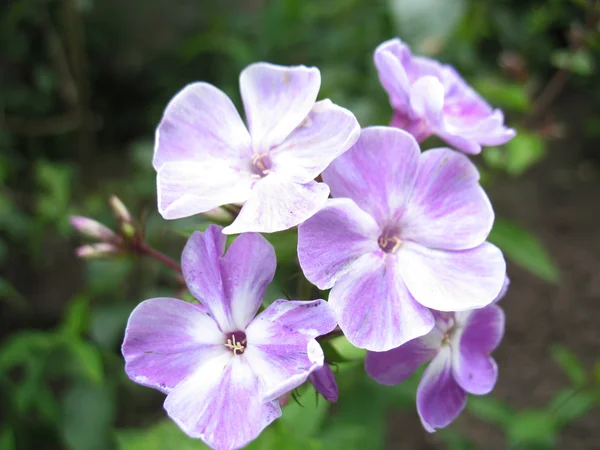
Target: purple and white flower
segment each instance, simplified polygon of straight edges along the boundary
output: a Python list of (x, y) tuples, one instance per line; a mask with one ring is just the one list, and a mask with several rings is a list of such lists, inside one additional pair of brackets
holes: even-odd
[(189, 84), (171, 100), (157, 129), (153, 165), (157, 172), (158, 210), (165, 219), (176, 219), (211, 210), (224, 204), (243, 203), (241, 211), (233, 223), (224, 229), (225, 234), (248, 232), (277, 232), (297, 225), (319, 211), (329, 195), (328, 185), (313, 181), (335, 158), (347, 150), (358, 138), (360, 128), (354, 114), (326, 99), (315, 103), (320, 86), (320, 73), (317, 68), (301, 66), (286, 67), (256, 62), (243, 70), (240, 76), (240, 90), (245, 109), (248, 129), (244, 124), (231, 100), (220, 90), (208, 83), (200, 82)]
[(316, 391), (322, 395), (328, 402), (336, 402), (338, 399), (339, 391), (335, 376), (328, 364), (324, 364), (321, 368), (316, 370), (309, 375), (309, 380), (313, 385)]
[(306, 301), (277, 300), (256, 317), (265, 290), (275, 274), (276, 259), (273, 247), (260, 234), (250, 233), (239, 236), (224, 254), (226, 237), (218, 226), (212, 225), (203, 233), (195, 232), (186, 244), (182, 257), (183, 274), (190, 292), (202, 303), (190, 303), (171, 298), (155, 298), (142, 302), (130, 315), (122, 349), (126, 362), (126, 372), (133, 381), (168, 394), (164, 406), (168, 414), (188, 436), (201, 439), (215, 449), (238, 449), (257, 437), (262, 430), (281, 415), (278, 397), (305, 382), (312, 372), (324, 366), (324, 354), (315, 338), (333, 330), (337, 324), (334, 315), (324, 300)]
[[(504, 313), (499, 306), (493, 304), (484, 308), (465, 312), (450, 313), (446, 312), (435, 312), (436, 324), (432, 331), (425, 336), (410, 341), (397, 348), (384, 352), (368, 352), (365, 362), (366, 371), (376, 381), (385, 385), (394, 385), (402, 382), (427, 361), (431, 361), (423, 375), (417, 390), (417, 410), (425, 429), (429, 432), (433, 432), (450, 424), (465, 407), (468, 393), (478, 395), (488, 394), (494, 388), (498, 375), (498, 366), (490, 354), (499, 344), (504, 333), (505, 323)], [(504, 288), (498, 297), (498, 301), (504, 293)]]
[(301, 267), (307, 279), (321, 289), (330, 289), (329, 303), (336, 313), (340, 327), (350, 342), (359, 347), (375, 351), (389, 350), (417, 337), (425, 335), (434, 327), (435, 319), (429, 308), (441, 311), (462, 311), (487, 306), (500, 293), (506, 270), (505, 262), (501, 250), (485, 241), (492, 227), (494, 215), (489, 199), (479, 184), (479, 173), (473, 163), (463, 154), (444, 148), (434, 149), (421, 153), (418, 144), (412, 135), (402, 130), (388, 127), (363, 128), (360, 138), (352, 148), (333, 162), (323, 173), (323, 179), (330, 186), (333, 197), (323, 209), (299, 227), (298, 254)]
[(380, 44), (373, 55), (382, 85), (388, 93), (394, 114), (391, 125), (409, 131), (419, 142), (432, 135), (436, 135), (461, 151), (471, 154), (479, 154), (482, 146), (502, 145), (512, 139), (516, 134), (514, 130), (504, 126), (504, 116), (500, 110), (494, 109), (470, 87), (452, 67), (424, 57), (413, 56), (408, 46), (396, 38)]

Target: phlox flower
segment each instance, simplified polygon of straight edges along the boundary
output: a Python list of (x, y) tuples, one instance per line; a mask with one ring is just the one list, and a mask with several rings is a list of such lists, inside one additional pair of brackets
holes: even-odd
[(171, 298), (154, 298), (143, 302), (135, 308), (129, 319), (122, 348), (128, 376), (137, 383), (157, 389), (167, 394), (164, 406), (168, 414), (187, 435), (201, 439), (214, 449), (238, 449), (256, 438), (264, 428), (281, 415), (278, 397), (302, 384), (312, 372), (324, 365), (323, 350), (314, 338), (333, 330), (336, 325), (335, 317), (324, 300), (298, 301), (277, 300), (256, 317), (265, 289), (274, 276), (276, 261), (273, 247), (260, 234), (250, 233), (239, 236), (224, 254), (226, 237), (218, 226), (212, 225), (203, 233), (196, 232), (190, 238), (182, 254), (182, 270), (189, 290), (200, 303), (191, 303)]
[(515, 136), (515, 131), (504, 126), (504, 118), (502, 112), (497, 109), (493, 110), (488, 103), (473, 90), (452, 67), (424, 57), (413, 56), (408, 46), (397, 38), (381, 43), (373, 55), (382, 85), (388, 93), (394, 114), (391, 125), (407, 130), (421, 141), (432, 135), (436, 135), (454, 147), (466, 153), (479, 154), (482, 146), (492, 146), (504, 144)]
[(157, 129), (153, 165), (157, 172), (158, 210), (165, 219), (176, 219), (211, 210), (224, 204), (243, 203), (241, 211), (233, 223), (224, 229), (225, 234), (248, 232), (276, 232), (298, 225), (320, 209), (329, 195), (328, 185), (313, 181), (334, 159), (348, 149), (358, 138), (360, 128), (353, 114), (327, 100), (315, 102), (320, 86), (320, 73), (317, 68), (301, 66), (286, 67), (256, 62), (242, 71), (239, 82), (248, 128), (244, 124), (231, 100), (220, 90), (208, 83), (200, 82), (189, 84), (171, 100)]
[(338, 398), (339, 392), (335, 376), (331, 368), (326, 363), (322, 367), (316, 370), (309, 375), (309, 380), (313, 385), (316, 391), (322, 395), (327, 400), (331, 402), (336, 402)]
[(501, 250), (486, 241), (495, 217), (489, 200), (479, 183), (479, 174), (475, 166), (465, 155), (445, 148), (434, 149), (421, 153), (415, 138), (403, 130), (387, 127), (364, 128), (357, 143), (328, 167), (322, 175), (335, 198), (329, 200), (325, 207), (299, 227), (298, 248), (299, 261), (306, 278), (321, 289), (330, 289), (329, 303), (336, 313), (340, 327), (350, 342), (359, 347), (375, 351), (389, 350), (417, 337), (427, 334), (434, 326), (435, 320), (429, 308), (441, 311), (462, 311), (485, 306), (492, 302), (502, 287), (506, 266)]
[[(456, 418), (465, 407), (468, 393), (478, 395), (488, 394), (496, 384), (498, 373), (498, 366), (490, 354), (499, 344), (504, 333), (505, 323), (504, 311), (498, 306), (493, 304), (481, 309), (455, 313), (447, 312), (435, 312), (436, 324), (430, 333), (425, 336), (412, 340), (397, 348), (384, 352), (368, 352), (365, 361), (365, 367), (368, 374), (379, 383), (387, 385), (395, 385), (405, 380), (424, 363), (431, 361), (423, 374), (417, 390), (417, 410), (425, 429), (430, 432), (448, 425)], [(504, 288), (497, 299), (504, 295)]]

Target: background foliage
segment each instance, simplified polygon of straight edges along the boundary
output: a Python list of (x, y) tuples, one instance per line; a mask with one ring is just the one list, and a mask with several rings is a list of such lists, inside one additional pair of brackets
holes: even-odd
[[(519, 135), (502, 149), (487, 149), (477, 161), (486, 187), (510, 215), (498, 218), (490, 239), (503, 249), (516, 276), (504, 304), (523, 304), (509, 311), (506, 341), (528, 340), (510, 327), (535, 301), (534, 289), (551, 298), (579, 281), (569, 272), (574, 260), (551, 255), (533, 223), (519, 204), (537, 194), (537, 177), (563, 176), (569, 184), (587, 182), (596, 193), (598, 155), (591, 150), (600, 135), (600, 94), (596, 69), (600, 61), (600, 8), (594, 0), (271, 0), (225, 1), (11, 0), (0, 6), (0, 397), (0, 449), (136, 450), (204, 448), (199, 442), (186, 438), (161, 411), (162, 395), (136, 385), (126, 378), (119, 349), (127, 316), (139, 301), (150, 297), (175, 295), (177, 284), (168, 271), (153, 261), (129, 258), (80, 262), (72, 254), (78, 239), (68, 225), (69, 214), (88, 215), (115, 227), (105, 200), (112, 192), (120, 196), (143, 223), (150, 243), (177, 258), (190, 231), (204, 226), (199, 218), (166, 223), (156, 213), (154, 173), (151, 166), (153, 131), (169, 98), (189, 81), (204, 80), (219, 86), (240, 105), (237, 78), (244, 66), (259, 59), (281, 64), (318, 65), (323, 81), (320, 95), (352, 110), (363, 126), (388, 123), (391, 111), (372, 62), (373, 49), (382, 41), (398, 35), (417, 52), (454, 64), (493, 105), (503, 108)], [(378, 386), (364, 375), (360, 353), (341, 338), (333, 343), (338, 355), (339, 403), (330, 406), (310, 388), (300, 389), (299, 405), (292, 400), (282, 416), (249, 449), (360, 449), (364, 448), (541, 449), (561, 448), (563, 434), (579, 423), (597, 423), (600, 398), (600, 368), (597, 347), (568, 348), (560, 338), (564, 333), (579, 333), (598, 345), (598, 329), (570, 328), (558, 319), (550, 324), (544, 346), (525, 356), (532, 370), (553, 358), (553, 387), (540, 398), (521, 392), (518, 381), (488, 397), (470, 399), (465, 419), (430, 438), (419, 426), (413, 402), (418, 377), (393, 388)], [(276, 247), (280, 267), (265, 301), (299, 294), (293, 233), (284, 233), (269, 237)], [(600, 448), (598, 427), (583, 425), (580, 437), (569, 440), (569, 448)], [(570, 154), (570, 163), (576, 166), (576, 181), (548, 166), (558, 154)], [(527, 372), (509, 352), (499, 358), (501, 373)], [(599, 320), (598, 304), (573, 301), (571, 307)], [(563, 193), (571, 203), (575, 197), (569, 185), (544, 214), (553, 218)], [(565, 223), (580, 210), (594, 207), (579, 201), (566, 214)], [(543, 316), (530, 317), (532, 330)], [(506, 186), (525, 186), (521, 192)]]

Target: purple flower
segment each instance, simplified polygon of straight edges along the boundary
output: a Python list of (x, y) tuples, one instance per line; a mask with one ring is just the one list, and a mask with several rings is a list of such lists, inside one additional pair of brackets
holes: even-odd
[(505, 317), (501, 308), (494, 304), (481, 309), (454, 313), (435, 312), (436, 324), (432, 331), (425, 336), (412, 340), (397, 348), (384, 352), (368, 352), (365, 362), (366, 371), (377, 382), (387, 385), (394, 385), (403, 381), (426, 362), (431, 361), (424, 373), (417, 391), (417, 409), (424, 427), (429, 433), (449, 425), (465, 407), (468, 393), (479, 395), (489, 394), (497, 381), (498, 371), (496, 362), (490, 357), (490, 353), (498, 346), (504, 333)]
[(215, 449), (232, 449), (242, 447), (257, 437), (264, 428), (281, 415), (278, 397), (303, 383), (313, 371), (324, 365), (323, 352), (315, 337), (329, 332), (336, 327), (335, 317), (324, 300), (298, 301), (277, 300), (256, 317), (263, 295), (275, 272), (276, 260), (273, 248), (260, 234), (249, 233), (239, 236), (224, 254), (226, 239), (218, 226), (212, 225), (203, 233), (196, 232), (189, 239), (182, 256), (182, 268), (189, 290), (202, 304), (190, 303), (171, 298), (155, 298), (143, 302), (131, 313), (122, 349), (126, 362), (126, 372), (133, 381), (168, 394), (164, 406), (168, 414), (189, 436), (201, 439)]
[(309, 375), (309, 380), (313, 385), (316, 391), (321, 394), (324, 398), (330, 402), (337, 402), (339, 392), (333, 371), (326, 363), (321, 368), (316, 370)]
[(391, 125), (408, 131), (421, 141), (434, 134), (465, 153), (476, 154), (481, 153), (481, 146), (492, 146), (504, 144), (515, 136), (515, 131), (504, 126), (504, 118), (501, 110), (495, 110), (472, 89), (451, 66), (441, 64), (431, 59), (412, 55), (407, 45), (396, 38), (379, 45), (375, 52), (374, 59), (382, 85), (388, 93), (394, 114)]
[(353, 114), (325, 99), (315, 103), (320, 85), (319, 69), (302, 66), (286, 67), (258, 62), (247, 67), (240, 75), (240, 88), (248, 125), (247, 129), (230, 99), (220, 90), (209, 84), (201, 82), (188, 85), (171, 100), (157, 129), (153, 165), (157, 172), (158, 208), (164, 219), (176, 219), (207, 211), (225, 204), (245, 203), (236, 220), (223, 230), (226, 235), (250, 231), (275, 232), (298, 225), (318, 211), (324, 204), (329, 194), (328, 185), (313, 181), (334, 159), (348, 149), (358, 138), (360, 128)]
[(415, 139), (405, 131), (387, 127), (364, 128), (357, 143), (347, 152), (332, 163), (322, 176), (334, 196), (323, 209), (299, 227), (298, 252), (300, 264), (306, 277), (321, 289), (331, 289), (329, 303), (336, 313), (340, 327), (350, 342), (359, 347), (377, 351), (389, 350), (431, 331), (435, 321), (429, 308), (442, 311), (462, 311), (485, 306), (492, 302), (501, 289), (505, 273), (505, 261), (499, 249), (485, 241), (491, 229), (494, 217), (490, 202), (478, 182), (480, 173), (465, 155), (445, 148), (434, 149), (421, 153)]

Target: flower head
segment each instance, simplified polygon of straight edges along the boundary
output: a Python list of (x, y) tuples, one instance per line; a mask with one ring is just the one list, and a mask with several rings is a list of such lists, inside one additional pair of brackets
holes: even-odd
[(298, 225), (320, 209), (329, 195), (328, 185), (313, 181), (336, 157), (348, 149), (358, 138), (360, 128), (353, 114), (325, 99), (315, 103), (320, 85), (319, 69), (302, 66), (287, 67), (255, 62), (240, 74), (240, 88), (248, 125), (247, 129), (230, 99), (220, 90), (209, 84), (201, 82), (188, 85), (171, 100), (157, 129), (153, 165), (157, 172), (158, 208), (164, 219), (176, 219), (207, 211), (224, 204), (245, 203), (236, 220), (223, 230), (227, 235), (249, 231), (274, 232)]
[(465, 155), (445, 148), (434, 149), (421, 153), (415, 139), (405, 131), (387, 127), (372, 127), (363, 130), (357, 144), (333, 162), (322, 175), (334, 196), (323, 209), (299, 227), (298, 250), (299, 261), (305, 276), (321, 289), (330, 289), (329, 303), (336, 313), (340, 327), (348, 339), (356, 346), (376, 351), (388, 350), (429, 332), (436, 322), (429, 308), (441, 311), (462, 311), (485, 306), (492, 302), (502, 287), (505, 271), (505, 261), (499, 249), (485, 241), (491, 229), (494, 217), (490, 202), (480, 185), (478, 171)]
[(303, 383), (313, 371), (323, 366), (323, 352), (315, 338), (334, 329), (336, 325), (335, 317), (324, 300), (298, 301), (277, 300), (255, 318), (267, 285), (273, 279), (276, 263), (273, 247), (261, 235), (250, 233), (239, 236), (225, 254), (225, 237), (218, 226), (212, 225), (203, 233), (196, 232), (190, 238), (182, 254), (182, 269), (189, 290), (201, 303), (190, 303), (171, 298), (156, 298), (144, 301), (131, 313), (122, 349), (126, 362), (126, 372), (133, 381), (162, 391), (167, 394), (164, 406), (168, 414), (188, 436), (199, 438), (215, 449), (233, 449), (242, 447), (255, 438), (264, 428), (281, 415), (278, 397)]
[(390, 125), (407, 130), (420, 141), (434, 134), (465, 153), (476, 154), (481, 152), (481, 146), (503, 145), (515, 136), (515, 131), (504, 126), (504, 118), (500, 109), (493, 110), (461, 77), (452, 67), (424, 57), (413, 56), (408, 46), (396, 38), (380, 44), (375, 52), (374, 59), (381, 83), (388, 93), (395, 114)]
[(395, 385), (405, 380), (424, 363), (431, 361), (424, 373), (417, 391), (417, 409), (424, 427), (429, 433), (449, 425), (466, 406), (467, 394), (484, 395), (492, 391), (497, 379), (499, 369), (489, 354), (500, 344), (504, 331), (505, 317), (501, 308), (493, 304), (484, 308), (465, 312), (450, 313), (446, 312), (435, 312), (436, 324), (430, 333), (425, 336), (412, 340), (395, 349), (384, 352), (368, 352), (365, 362), (366, 371), (377, 382), (387, 385)]

